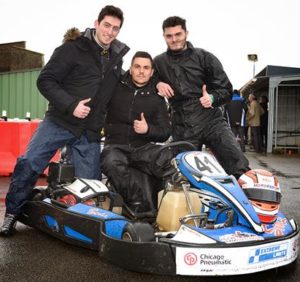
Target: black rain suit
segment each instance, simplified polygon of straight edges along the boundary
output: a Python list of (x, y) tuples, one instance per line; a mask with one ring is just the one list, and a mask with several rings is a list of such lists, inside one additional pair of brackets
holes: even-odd
[[(203, 143), (211, 149), (220, 163), (228, 174), (232, 174), (238, 177), (243, 173), (249, 169), (249, 163), (243, 154), (223, 116), (222, 111), (218, 108), (231, 100), (232, 86), (218, 59), (212, 54), (203, 49), (193, 47), (191, 43), (187, 41), (187, 47), (184, 51), (174, 52), (168, 50), (154, 59), (157, 71), (160, 81), (167, 83), (174, 89), (175, 96), (169, 100), (172, 112), (172, 136), (174, 141), (178, 141), (182, 140), (191, 142), (201, 150)], [(213, 96), (213, 103), (211, 108), (203, 108), (199, 100), (202, 95), (202, 86), (206, 84), (208, 93)]]

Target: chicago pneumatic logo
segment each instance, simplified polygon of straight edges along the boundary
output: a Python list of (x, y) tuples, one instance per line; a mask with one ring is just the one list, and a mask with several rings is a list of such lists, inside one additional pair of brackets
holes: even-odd
[(191, 253), (187, 253), (184, 257), (184, 260), (187, 265), (193, 265), (197, 263), (197, 258), (196, 254), (189, 252)]

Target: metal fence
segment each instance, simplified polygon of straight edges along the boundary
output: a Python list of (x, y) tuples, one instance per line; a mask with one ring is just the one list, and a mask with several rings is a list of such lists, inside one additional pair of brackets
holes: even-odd
[(300, 149), (300, 84), (292, 83), (292, 81), (288, 79), (282, 81), (277, 79), (275, 80), (270, 79), (269, 98), (270, 104), (275, 105), (269, 111), (268, 152), (272, 151), (272, 147), (275, 149)]

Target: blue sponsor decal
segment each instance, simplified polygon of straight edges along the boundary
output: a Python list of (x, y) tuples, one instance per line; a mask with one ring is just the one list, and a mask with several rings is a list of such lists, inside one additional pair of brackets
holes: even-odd
[(59, 231), (59, 227), (58, 223), (54, 217), (47, 215), (45, 215), (44, 218), (45, 222), (48, 227), (54, 231), (58, 232)]
[(92, 239), (86, 236), (71, 228), (67, 226), (64, 226), (64, 231), (66, 236), (74, 239), (86, 242), (91, 244), (92, 243)]
[(96, 207), (83, 204), (79, 203), (81, 204), (77, 204), (67, 209), (70, 211), (75, 212), (79, 214), (87, 215), (92, 217), (99, 218), (103, 220), (110, 219), (123, 219), (124, 217), (118, 214)]
[(276, 245), (265, 247), (253, 249), (250, 251), (249, 264), (253, 264), (262, 262), (279, 258), (285, 257), (287, 254), (287, 249), (288, 245), (286, 243), (284, 244)]
[[(117, 214), (113, 212), (96, 207), (83, 204), (79, 203), (67, 209), (70, 211), (89, 216), (94, 218), (98, 218), (104, 221), (105, 227), (105, 233), (109, 236), (117, 239), (121, 239), (123, 229), (127, 222), (127, 221), (124, 216)], [(74, 238), (78, 235), (73, 235), (74, 233), (71, 234)], [(86, 238), (82, 238), (80, 239), (86, 241)], [(71, 236), (70, 233), (67, 235)]]

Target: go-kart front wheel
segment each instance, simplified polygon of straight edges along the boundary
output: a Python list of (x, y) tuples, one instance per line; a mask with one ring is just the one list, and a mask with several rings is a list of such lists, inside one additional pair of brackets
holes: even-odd
[(149, 242), (154, 240), (154, 230), (152, 226), (148, 223), (144, 222), (128, 222), (124, 228), (122, 235), (122, 240), (126, 241), (135, 242)]

